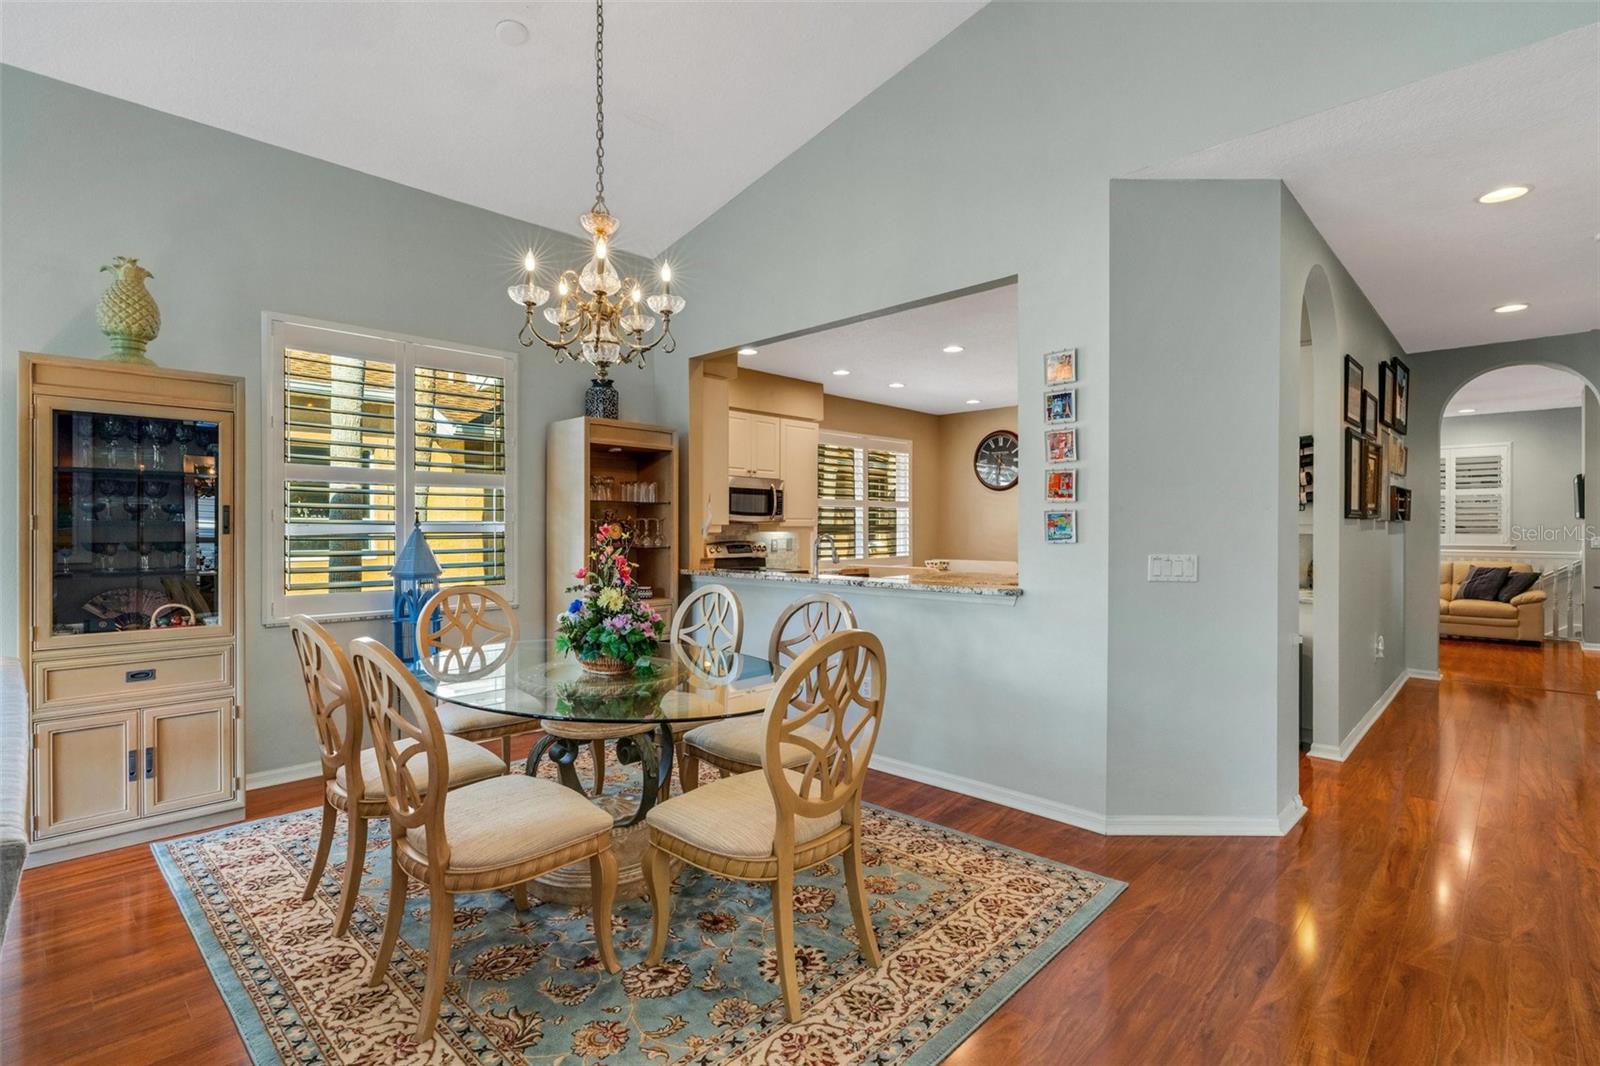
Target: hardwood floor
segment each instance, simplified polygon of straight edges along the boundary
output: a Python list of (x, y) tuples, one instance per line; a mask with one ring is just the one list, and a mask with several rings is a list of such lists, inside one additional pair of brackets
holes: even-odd
[[(1600, 1066), (1600, 723), (1595, 660), (1567, 647), (1533, 648), (1445, 641), (1442, 683), (1411, 681), (1346, 764), (1302, 759), (1302, 792), (1310, 814), (1284, 839), (1103, 837), (949, 792), (874, 773), (867, 792), (871, 801), (1128, 881), (1125, 895), (980, 1027), (948, 1060), (956, 1066), (1074, 1063), (1585, 1063)], [(147, 848), (140, 847), (28, 871), (0, 964), (0, 1062), (39, 1063), (246, 1062), (232, 1023)], [(297, 783), (250, 793), (247, 814), (260, 817), (314, 805), (315, 786)]]

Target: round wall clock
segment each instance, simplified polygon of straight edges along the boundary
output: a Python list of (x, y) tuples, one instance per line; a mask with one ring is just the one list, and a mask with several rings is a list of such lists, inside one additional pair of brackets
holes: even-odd
[(979, 481), (987, 488), (998, 491), (1016, 487), (1019, 474), (1018, 462), (1019, 456), (1018, 437), (1015, 432), (1008, 430), (996, 430), (986, 435), (978, 445), (974, 458), (974, 470)]

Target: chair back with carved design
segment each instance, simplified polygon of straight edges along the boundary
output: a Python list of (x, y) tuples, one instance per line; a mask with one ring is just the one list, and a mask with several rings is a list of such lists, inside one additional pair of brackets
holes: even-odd
[(784, 670), (811, 645), (832, 634), (857, 628), (856, 618), (850, 604), (833, 593), (820, 593), (807, 596), (787, 606), (779, 616), (773, 629), (769, 643), (768, 659), (776, 671)]
[[(351, 643), (351, 660), (374, 745), (388, 803), (392, 835), (398, 844), (408, 830), (425, 826), (430, 863), (443, 870), (447, 864), (448, 852), (443, 832), (443, 806), (448, 790), (449, 771), (445, 735), (437, 717), (432, 699), (422, 688), (417, 679), (387, 647), (372, 638), (362, 637)], [(411, 768), (424, 762), (427, 770), (418, 777)]]
[(325, 781), (334, 779), (340, 766), (346, 768), (349, 794), (358, 797), (362, 795), (359, 760), (363, 726), (363, 710), (349, 659), (333, 637), (323, 626), (303, 615), (295, 615), (290, 622), (290, 629), (319, 743), (322, 774)]
[(719, 583), (697, 589), (686, 597), (674, 615), (671, 630), (671, 642), (686, 656), (714, 675), (725, 672), (742, 645), (744, 622), (741, 605), (732, 590)]
[(464, 679), (488, 673), (504, 661), (519, 638), (519, 624), (513, 608), (503, 597), (485, 586), (456, 586), (436, 592), (421, 608), (416, 629), (420, 663), (429, 674), (439, 679)]
[[(792, 842), (792, 817), (819, 818), (843, 809), (847, 821), (854, 821), (871, 756), (880, 729), (886, 680), (882, 643), (870, 632), (854, 629), (841, 631), (815, 642), (784, 670), (770, 698), (764, 719), (766, 734), (761, 765), (778, 809), (780, 841), (787, 827)], [(780, 749), (792, 744), (809, 753), (797, 788), (787, 776)], [(819, 741), (804, 728), (820, 725), (828, 734)]]

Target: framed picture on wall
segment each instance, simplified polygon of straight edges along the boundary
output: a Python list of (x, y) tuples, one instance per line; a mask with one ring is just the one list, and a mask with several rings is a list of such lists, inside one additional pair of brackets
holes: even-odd
[(1047, 388), (1076, 383), (1076, 348), (1069, 348), (1045, 354), (1045, 384)]
[(1392, 422), (1393, 428), (1402, 435), (1407, 432), (1409, 405), (1409, 367), (1397, 357), (1391, 360), (1395, 394), (1394, 412)]
[(1076, 462), (1078, 458), (1075, 429), (1049, 430), (1045, 435), (1047, 465)]
[(1344, 361), (1345, 377), (1343, 418), (1348, 425), (1358, 428), (1362, 427), (1362, 398), (1364, 394), (1364, 370), (1361, 364), (1347, 354)]
[(1364, 392), (1361, 401), (1361, 426), (1363, 435), (1375, 441), (1379, 430), (1378, 400), (1372, 392)]
[(1045, 420), (1047, 424), (1055, 424), (1072, 423), (1076, 421), (1077, 408), (1076, 401), (1076, 388), (1068, 388), (1046, 392), (1045, 397)]
[(1047, 499), (1052, 502), (1076, 502), (1076, 469), (1071, 469), (1047, 470)]
[(1389, 517), (1391, 521), (1407, 522), (1411, 520), (1411, 490), (1399, 487), (1392, 487), (1390, 491), (1389, 506)]
[(1385, 427), (1393, 427), (1395, 400), (1395, 389), (1392, 363), (1386, 361), (1380, 365), (1378, 394), (1379, 410), (1379, 424)]
[(1362, 517), (1375, 518), (1380, 515), (1380, 497), (1382, 477), (1382, 451), (1373, 440), (1362, 440), (1361, 482), (1361, 495)]
[(1363, 439), (1357, 430), (1347, 429), (1345, 433), (1343, 462), (1345, 499), (1344, 504), (1344, 517), (1349, 518), (1363, 518), (1362, 505), (1362, 475)]
[(1050, 510), (1045, 512), (1045, 530), (1047, 543), (1057, 544), (1076, 543), (1076, 510)]

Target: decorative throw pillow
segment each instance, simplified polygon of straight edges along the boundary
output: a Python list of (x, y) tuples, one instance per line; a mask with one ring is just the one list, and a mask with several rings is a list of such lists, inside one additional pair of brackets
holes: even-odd
[(1461, 599), (1495, 601), (1510, 572), (1510, 567), (1475, 567), (1471, 569), (1456, 598)]
[(1530, 589), (1538, 582), (1540, 574), (1531, 572), (1510, 572), (1497, 597), (1500, 602), (1510, 603), (1513, 598)]

